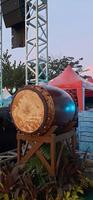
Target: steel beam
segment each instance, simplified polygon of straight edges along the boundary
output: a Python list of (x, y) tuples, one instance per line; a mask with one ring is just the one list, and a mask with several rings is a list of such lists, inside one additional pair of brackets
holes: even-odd
[(29, 83), (38, 84), (41, 82), (47, 82), (48, 80), (48, 2), (43, 0), (25, 0), (25, 38), (26, 56), (26, 63), (25, 78), (26, 76), (25, 81), (26, 85)]

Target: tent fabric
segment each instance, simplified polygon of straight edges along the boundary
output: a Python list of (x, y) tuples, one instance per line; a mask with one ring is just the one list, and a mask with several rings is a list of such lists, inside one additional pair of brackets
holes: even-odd
[(81, 86), (87, 89), (93, 90), (93, 84), (91, 82), (87, 81), (81, 77), (74, 71), (70, 65), (68, 65), (66, 69), (58, 76), (50, 81), (49, 84), (57, 87), (64, 88), (69, 88), (76, 89), (80, 87), (81, 89)]
[[(54, 85), (58, 87), (63, 87), (61, 88), (66, 87), (72, 87), (70, 86), (74, 87), (78, 85), (76, 84), (80, 84), (79, 83), (81, 84), (81, 77), (80, 78), (78, 74), (76, 74), (76, 73), (71, 67), (69, 64), (66, 69), (58, 76), (49, 82), (50, 85)], [(73, 85), (74, 83), (75, 85)]]
[(12, 100), (12, 95), (8, 92), (7, 88), (4, 88), (2, 92), (2, 96), (0, 96), (0, 107), (3, 107), (1, 106), (5, 107), (10, 105)]
[(3, 99), (7, 99), (11, 97), (12, 96), (8, 91), (6, 87), (5, 87), (2, 92), (2, 97)]
[(93, 83), (92, 83), (88, 81), (87, 81), (81, 77), (72, 69), (71, 65), (68, 65), (66, 69), (59, 75), (55, 78), (50, 81), (49, 80), (49, 85), (58, 87), (62, 89), (72, 90), (75, 89), (77, 90), (77, 95), (78, 101), (79, 111), (82, 111), (84, 108), (84, 97), (85, 89), (92, 90), (93, 90)]
[[(86, 97), (93, 97), (93, 91), (87, 90), (86, 91)], [(93, 83), (93, 78), (91, 77), (90, 76), (87, 80), (92, 83)]]

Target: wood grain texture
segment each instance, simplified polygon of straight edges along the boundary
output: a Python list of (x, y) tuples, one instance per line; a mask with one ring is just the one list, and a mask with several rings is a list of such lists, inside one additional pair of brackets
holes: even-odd
[(38, 94), (33, 91), (29, 90), (22, 90), (17, 94), (15, 99), (14, 100), (12, 107), (12, 116), (16, 125), (21, 131), (30, 133), (36, 131), (41, 125), (43, 121), (44, 117), (44, 106), (42, 101), (38, 95)]

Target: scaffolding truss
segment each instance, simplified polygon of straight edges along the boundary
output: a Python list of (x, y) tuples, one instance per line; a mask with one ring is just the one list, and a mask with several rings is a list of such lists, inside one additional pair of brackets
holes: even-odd
[(48, 80), (48, 5), (47, 0), (25, 0), (25, 37), (26, 55), (26, 73), (25, 77), (26, 81), (26, 85), (29, 83), (38, 84), (41, 82), (47, 82)]

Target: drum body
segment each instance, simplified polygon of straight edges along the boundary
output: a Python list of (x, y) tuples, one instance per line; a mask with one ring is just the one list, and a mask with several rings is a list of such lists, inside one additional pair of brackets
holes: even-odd
[(16, 126), (20, 131), (25, 133), (41, 135), (45, 133), (50, 129), (52, 125), (56, 125), (59, 129), (60, 127), (61, 132), (65, 132), (66, 131), (71, 130), (75, 123), (76, 117), (76, 107), (74, 102), (70, 95), (64, 91), (55, 87), (51, 87), (47, 85), (45, 86), (27, 86), (17, 92), (12, 102), (11, 108), (11, 112), (13, 120), (13, 121)]

